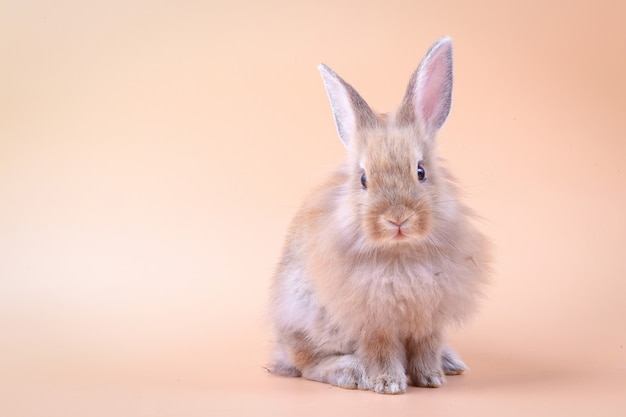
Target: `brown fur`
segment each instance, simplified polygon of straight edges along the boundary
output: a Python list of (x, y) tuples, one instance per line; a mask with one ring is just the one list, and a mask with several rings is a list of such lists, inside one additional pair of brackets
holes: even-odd
[[(272, 287), (272, 314), (276, 336), (276, 350), (270, 370), (280, 375), (301, 376), (347, 388), (368, 389), (384, 393), (404, 393), (409, 378), (417, 386), (439, 387), (444, 381), (444, 374), (458, 374), (467, 369), (453, 351), (444, 345), (444, 332), (452, 324), (462, 322), (474, 309), (489, 270), (486, 239), (472, 226), (470, 211), (459, 202), (456, 187), (437, 156), (435, 135), (445, 120), (449, 109), (451, 84), (451, 48), (446, 38), (433, 46), (411, 80), (403, 103), (397, 113), (389, 116), (375, 115), (354, 89), (325, 67), (321, 68), (340, 136), (348, 150), (348, 160), (328, 181), (308, 198), (292, 223)], [(418, 166), (424, 169), (426, 177), (421, 181), (417, 175)], [(361, 177), (365, 172), (367, 179), (365, 189), (361, 183)]]

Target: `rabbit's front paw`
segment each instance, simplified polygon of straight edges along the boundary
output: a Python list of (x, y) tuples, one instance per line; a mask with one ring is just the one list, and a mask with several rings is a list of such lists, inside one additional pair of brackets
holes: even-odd
[(392, 394), (397, 394), (404, 393), (407, 388), (407, 379), (405, 375), (397, 376), (385, 375), (381, 375), (376, 377), (371, 380), (371, 389), (377, 393)]

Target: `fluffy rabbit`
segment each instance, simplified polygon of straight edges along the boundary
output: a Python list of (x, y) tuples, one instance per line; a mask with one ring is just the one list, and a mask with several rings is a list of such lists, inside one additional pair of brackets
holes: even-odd
[(436, 150), (436, 137), (450, 110), (452, 86), (452, 47), (450, 38), (444, 37), (433, 45), (411, 78), (401, 106), (395, 114), (383, 115), (373, 112), (356, 90), (323, 64), (319, 67), (329, 98), (338, 133), (347, 150), (348, 159), (327, 182), (310, 196), (293, 220), (271, 289), (271, 305), (276, 347), (269, 371), (279, 375), (298, 376), (346, 388), (355, 388), (390, 394), (405, 392), (409, 380), (414, 386), (439, 387), (444, 383), (444, 375), (459, 374), (468, 368), (445, 343), (445, 332), (449, 325), (463, 321), (474, 309), (489, 270), (489, 259), (486, 240), (472, 225), (470, 211), (458, 201), (456, 188), (448, 172), (441, 166)]

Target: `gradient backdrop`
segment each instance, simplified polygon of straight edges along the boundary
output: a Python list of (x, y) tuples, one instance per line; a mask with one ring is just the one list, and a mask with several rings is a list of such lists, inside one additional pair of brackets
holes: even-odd
[[(35, 1), (3, 1), (0, 8), (0, 412), (4, 416), (118, 416), (493, 415), (626, 416), (626, 145), (624, 115), (626, 108), (626, 2), (614, 1), (303, 1)], [(302, 380), (272, 377), (263, 371), (271, 337), (265, 318), (268, 285), (288, 223), (304, 196), (344, 157), (316, 65), (323, 60), (356, 87), (374, 108), (388, 112), (398, 105), (409, 77), (432, 42), (448, 33), (455, 42), (455, 81), (453, 112), (440, 136), (441, 152), (465, 189), (465, 201), (486, 219), (481, 226), (496, 245), (495, 278), (479, 315), (451, 339), (472, 370), (437, 390), (411, 388), (404, 396), (390, 397), (338, 389)]]

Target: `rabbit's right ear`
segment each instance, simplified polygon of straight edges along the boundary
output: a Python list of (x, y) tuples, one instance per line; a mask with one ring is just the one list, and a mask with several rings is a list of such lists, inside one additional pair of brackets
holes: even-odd
[(352, 86), (347, 83), (326, 65), (321, 64), (317, 67), (321, 74), (331, 106), (337, 131), (340, 139), (347, 148), (354, 137), (357, 129), (370, 126), (375, 125), (377, 119), (375, 115), (364, 100)]
[(453, 80), (453, 62), (452, 43), (450, 37), (443, 37), (431, 47), (410, 80), (403, 102), (399, 111), (399, 119), (406, 123), (418, 122), (423, 128), (427, 136), (432, 136), (442, 127), (446, 120), (450, 111)]

